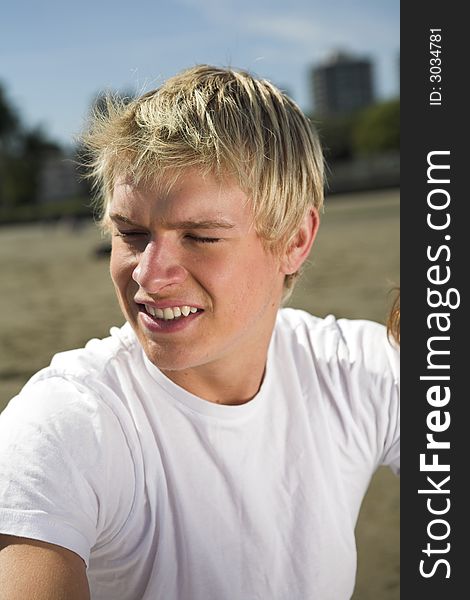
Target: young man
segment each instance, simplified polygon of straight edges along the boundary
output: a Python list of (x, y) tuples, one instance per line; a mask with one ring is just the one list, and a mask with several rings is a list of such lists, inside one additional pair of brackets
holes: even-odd
[(104, 340), (91, 340), (85, 348), (56, 355), (50, 366), (33, 377), (2, 415), (1, 443), (0, 524), (5, 548), (0, 554), (1, 584), (7, 598), (79, 598), (135, 600), (347, 599), (353, 592), (356, 564), (354, 529), (360, 506), (373, 472), (381, 463), (399, 469), (397, 354), (383, 326), (369, 322), (317, 318), (301, 311), (280, 308), (314, 242), (323, 195), (322, 156), (311, 126), (294, 103), (266, 81), (232, 70), (198, 65), (169, 80), (162, 87), (125, 106), (110, 106), (106, 115), (97, 115), (85, 137), (93, 174), (102, 199), (103, 224), (112, 234), (111, 276), (127, 323)]

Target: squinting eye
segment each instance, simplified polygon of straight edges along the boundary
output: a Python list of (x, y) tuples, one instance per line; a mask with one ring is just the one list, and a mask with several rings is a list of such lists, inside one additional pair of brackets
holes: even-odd
[(119, 231), (119, 230), (115, 232), (116, 236), (124, 238), (135, 238), (140, 237), (147, 234), (143, 233), (145, 232), (127, 231)]
[(219, 242), (221, 238), (202, 237), (191, 235), (187, 235), (186, 237), (192, 241), (196, 242), (197, 243), (215, 243)]

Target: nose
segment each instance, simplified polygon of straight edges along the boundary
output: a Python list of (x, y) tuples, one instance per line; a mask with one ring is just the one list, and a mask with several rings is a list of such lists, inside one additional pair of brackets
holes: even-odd
[(133, 280), (144, 290), (150, 294), (157, 294), (167, 286), (181, 283), (187, 278), (187, 270), (181, 265), (176, 252), (167, 244), (162, 240), (156, 241), (152, 240), (147, 245), (144, 250), (140, 255), (138, 263), (132, 274)]

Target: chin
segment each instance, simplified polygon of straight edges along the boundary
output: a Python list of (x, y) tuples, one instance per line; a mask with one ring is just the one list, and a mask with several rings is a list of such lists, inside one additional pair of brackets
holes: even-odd
[(199, 365), (202, 361), (197, 359), (197, 357), (188, 355), (186, 351), (181, 349), (166, 349), (158, 345), (141, 341), (141, 344), (148, 359), (152, 363), (162, 371), (183, 371)]

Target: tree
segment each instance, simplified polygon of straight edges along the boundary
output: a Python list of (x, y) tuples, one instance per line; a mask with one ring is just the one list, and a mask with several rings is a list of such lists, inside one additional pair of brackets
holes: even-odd
[(46, 160), (52, 155), (57, 155), (61, 153), (60, 147), (46, 136), (40, 127), (25, 129), (22, 125), (17, 112), (7, 97), (4, 87), (0, 83), (0, 206), (9, 207), (34, 203), (38, 197), (40, 173)]
[(8, 100), (6, 93), (2, 84), (0, 82), (0, 153), (4, 145), (11, 137), (18, 133), (19, 129), (19, 120), (15, 110)]
[(379, 153), (394, 150), (398, 150), (400, 145), (400, 101), (396, 99), (377, 104), (367, 109), (360, 114), (354, 127), (352, 134), (353, 147), (355, 153), (363, 155)]
[(353, 153), (352, 134), (355, 121), (355, 116), (352, 114), (343, 116), (327, 117), (318, 120), (312, 119), (316, 124), (317, 129), (327, 162), (332, 162), (338, 160), (346, 160), (351, 158)]
[(40, 180), (41, 172), (48, 158), (61, 155), (62, 151), (59, 145), (49, 139), (39, 126), (22, 134), (21, 139), (21, 154), (18, 160), (18, 176), (16, 179), (18, 187), (17, 190), (16, 204), (31, 204), (36, 202), (40, 189)]

